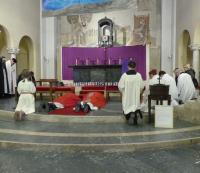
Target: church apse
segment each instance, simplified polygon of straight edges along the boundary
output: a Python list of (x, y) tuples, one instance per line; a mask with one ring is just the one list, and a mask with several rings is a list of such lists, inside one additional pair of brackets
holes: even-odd
[(73, 47), (102, 47), (103, 39), (105, 43), (107, 38), (109, 42), (109, 46), (113, 46), (138, 45), (143, 45), (147, 43), (149, 44), (154, 37), (150, 37), (150, 29), (149, 23), (150, 19), (150, 15), (138, 15), (130, 16), (130, 19), (125, 19), (128, 21), (121, 21), (112, 15), (108, 15), (110, 18), (105, 17), (100, 20), (107, 18), (112, 21), (112, 25), (105, 25), (99, 26), (98, 22), (99, 16), (103, 15), (102, 13), (100, 14), (81, 14), (66, 16), (62, 16), (60, 24), (61, 25), (60, 40), (62, 46)]

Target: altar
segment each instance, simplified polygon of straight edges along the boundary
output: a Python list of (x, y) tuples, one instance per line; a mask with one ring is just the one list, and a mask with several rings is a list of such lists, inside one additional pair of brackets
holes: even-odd
[(123, 72), (127, 71), (127, 67), (128, 61), (132, 60), (136, 62), (136, 69), (142, 76), (143, 80), (146, 80), (147, 74), (148, 64), (148, 60), (146, 60), (146, 45), (137, 45), (133, 46), (129, 46), (109, 47), (105, 48), (101, 47), (62, 47), (62, 80), (74, 80), (75, 82), (82, 81), (86, 82), (91, 81), (106, 82), (112, 81), (110, 82), (115, 82), (119, 80), (119, 75), (120, 77)]
[(96, 82), (101, 83), (99, 82), (105, 83), (103, 82), (110, 83), (118, 82), (121, 76), (122, 70), (121, 71), (122, 66), (120, 65), (74, 65), (69, 67), (73, 68), (73, 78), (74, 82)]

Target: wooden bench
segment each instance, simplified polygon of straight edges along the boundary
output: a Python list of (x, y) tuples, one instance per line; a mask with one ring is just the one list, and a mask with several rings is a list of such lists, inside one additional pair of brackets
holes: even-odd
[(75, 91), (75, 87), (71, 86), (59, 86), (59, 81), (56, 79), (41, 79), (37, 81), (36, 82), (36, 94), (38, 93), (40, 94), (40, 98), (43, 99), (43, 94), (46, 94), (50, 96), (51, 101), (53, 101), (54, 96), (57, 95), (57, 96), (59, 95), (63, 95), (63, 93), (71, 92), (74, 93)]
[(56, 84), (57, 84), (58, 80), (57, 82), (57, 79), (41, 79), (37, 81), (36, 82), (36, 94), (39, 93), (40, 97), (40, 99), (43, 99), (43, 94), (47, 94), (49, 95), (51, 100), (53, 100), (53, 91), (52, 86)]
[(73, 86), (53, 86), (52, 89), (53, 94), (57, 96), (61, 96), (66, 93), (75, 93), (75, 87)]
[(118, 88), (118, 86), (105, 86), (106, 98), (108, 101), (110, 98), (110, 94), (112, 93), (116, 93), (120, 95), (120, 100), (122, 100), (122, 95)]

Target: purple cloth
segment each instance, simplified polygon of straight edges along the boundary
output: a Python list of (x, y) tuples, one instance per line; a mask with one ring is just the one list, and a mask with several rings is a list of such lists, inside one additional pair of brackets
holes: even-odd
[(94, 47), (96, 48), (76, 47), (63, 47), (62, 50), (62, 76), (63, 80), (73, 80), (73, 69), (68, 66), (77, 65), (85, 65), (108, 64), (113, 65), (118, 64), (122, 64), (122, 72), (128, 71), (127, 70), (127, 64), (130, 59), (134, 60), (136, 63), (136, 70), (140, 73), (145, 81), (146, 77), (146, 46), (138, 45), (135, 46), (126, 46), (118, 47), (104, 48), (100, 48)]

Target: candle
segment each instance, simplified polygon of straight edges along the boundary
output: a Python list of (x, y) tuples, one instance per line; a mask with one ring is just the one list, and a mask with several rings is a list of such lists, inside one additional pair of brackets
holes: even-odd
[(119, 66), (121, 63), (121, 58), (119, 58)]
[(99, 63), (99, 59), (97, 57), (97, 66)]
[(76, 57), (75, 64), (76, 65), (78, 65), (78, 62)]
[(110, 57), (108, 60), (108, 64), (110, 65)]

